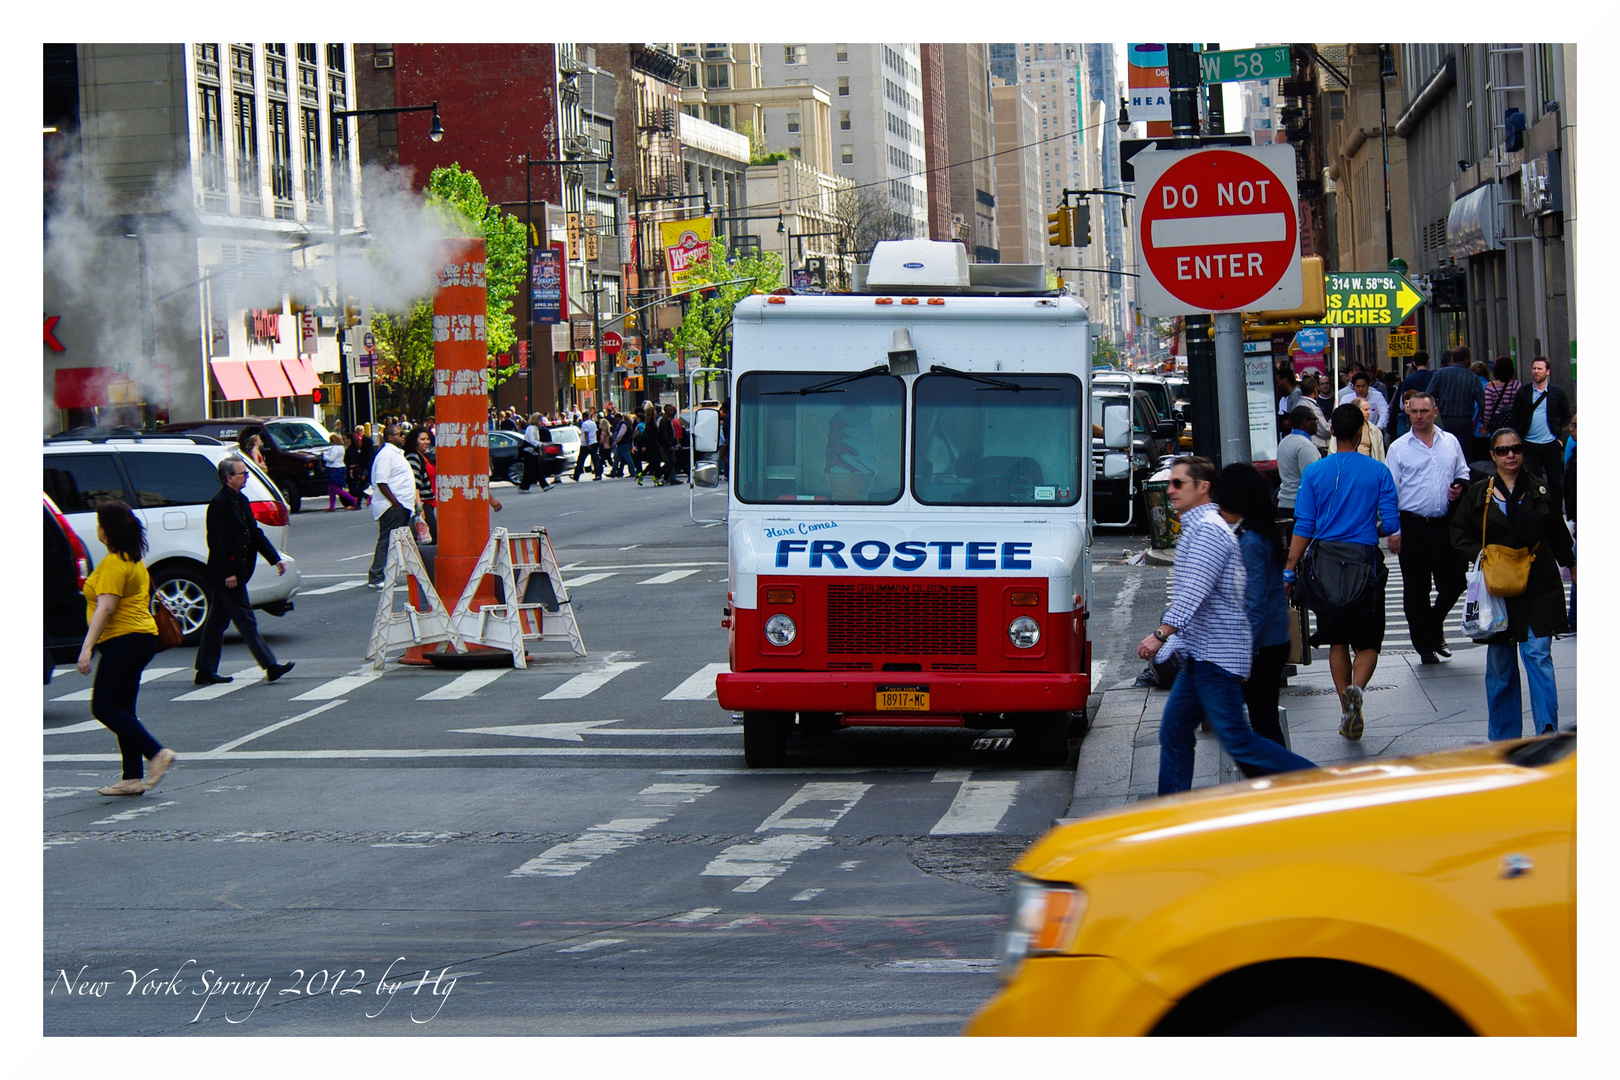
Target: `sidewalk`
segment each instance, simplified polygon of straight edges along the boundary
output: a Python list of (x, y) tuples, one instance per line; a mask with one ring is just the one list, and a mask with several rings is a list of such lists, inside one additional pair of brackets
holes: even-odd
[[(1324, 647), (1315, 650), (1315, 663), (1301, 667), (1279, 694), (1293, 751), (1320, 765), (1339, 765), (1379, 757), (1397, 757), (1486, 742), (1485, 647), (1454, 644), (1454, 659), (1439, 665), (1422, 666), (1414, 652), (1397, 650), (1383, 654), (1364, 699), (1365, 735), (1356, 743), (1338, 735), (1340, 713)], [(1079, 750), (1073, 798), (1067, 817), (1083, 817), (1156, 795), (1159, 763), (1158, 725), (1169, 690), (1132, 687), (1126, 678), (1100, 694), (1101, 701)], [(1576, 637), (1555, 639), (1552, 650), (1559, 700), (1559, 727), (1566, 730), (1576, 723)], [(1221, 782), (1220, 747), (1212, 732), (1197, 733), (1193, 787), (1198, 788)], [(1527, 688), (1523, 689), (1526, 734), (1532, 729)]]

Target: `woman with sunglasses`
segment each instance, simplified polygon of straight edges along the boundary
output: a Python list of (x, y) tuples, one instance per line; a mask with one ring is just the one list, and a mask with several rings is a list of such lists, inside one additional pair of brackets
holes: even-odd
[[(1251, 672), (1242, 689), (1251, 727), (1257, 734), (1285, 746), (1278, 718), (1279, 681), (1288, 657), (1290, 642), (1287, 596), (1281, 574), (1286, 550), (1272, 503), (1272, 486), (1251, 463), (1236, 463), (1226, 466), (1219, 475), (1215, 499), (1221, 518), (1234, 527), (1245, 572), (1245, 611), (1252, 635)], [(1261, 775), (1242, 765), (1246, 776)]]
[(1470, 564), (1486, 543), (1534, 551), (1525, 592), (1505, 599), (1509, 628), (1488, 640), (1486, 683), (1489, 739), (1495, 740), (1522, 737), (1522, 700), (1515, 644), (1526, 670), (1535, 735), (1558, 730), (1558, 701), (1551, 654), (1551, 637), (1566, 632), (1565, 601), (1558, 565), (1568, 566), (1574, 585), (1575, 561), (1572, 540), (1545, 481), (1524, 469), (1524, 439), (1512, 428), (1499, 428), (1489, 437), (1490, 452), (1496, 471), (1494, 476), (1476, 482), (1458, 501), (1451, 522), (1452, 543)]

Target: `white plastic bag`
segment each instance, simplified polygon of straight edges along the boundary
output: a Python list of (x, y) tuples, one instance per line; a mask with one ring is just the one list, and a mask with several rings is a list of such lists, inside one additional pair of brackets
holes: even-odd
[(1462, 629), (1467, 636), (1476, 641), (1482, 641), (1506, 630), (1508, 626), (1508, 617), (1505, 599), (1490, 594), (1486, 587), (1481, 559), (1477, 559), (1466, 575)]

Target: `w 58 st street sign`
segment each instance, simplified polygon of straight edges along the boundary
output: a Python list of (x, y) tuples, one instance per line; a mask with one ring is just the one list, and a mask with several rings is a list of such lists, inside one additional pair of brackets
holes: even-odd
[(1133, 157), (1140, 208), (1136, 238), (1140, 268), (1139, 301), (1144, 315), (1167, 315), (1292, 309), (1303, 303), (1297, 219), (1294, 148), (1286, 143), (1268, 146), (1144, 152)]

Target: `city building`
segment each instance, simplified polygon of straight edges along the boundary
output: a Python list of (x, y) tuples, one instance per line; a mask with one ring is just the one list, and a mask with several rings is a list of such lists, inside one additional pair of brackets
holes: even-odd
[(1004, 84), (999, 77), (993, 75), (991, 91), (995, 121), (998, 233), (1001, 261), (1021, 264), (1044, 263), (1047, 244), (1045, 212), (1043, 207), (1038, 144), (1038, 114), (1034, 103), (1021, 86)]
[(1405, 142), (1409, 196), (1405, 207), (1413, 239), (1411, 270), (1432, 301), (1418, 312), (1419, 346), (1434, 354), (1465, 343), (1476, 358), (1512, 357), (1523, 379), (1536, 355), (1549, 358), (1555, 379), (1574, 394), (1576, 349), (1575, 229), (1576, 211), (1576, 45), (1551, 43), (1427, 43), (1396, 46), (1403, 90), (1389, 117), (1394, 135)]
[(973, 262), (1001, 262), (997, 225), (995, 135), (986, 46), (982, 44), (950, 43), (925, 47), (938, 50), (942, 60), (950, 201), (953, 222), (961, 222), (961, 237)]
[[(925, 133), (919, 49), (916, 43), (865, 44), (771, 43), (762, 45), (761, 72), (768, 85), (814, 85), (827, 90), (840, 120), (833, 171), (856, 182), (865, 229), (860, 239), (863, 257), (875, 238), (910, 238), (928, 235)], [(802, 159), (805, 131), (790, 115), (780, 130), (772, 117), (765, 132), (767, 149)]]
[(45, 203), (43, 422), (46, 434), (79, 426), (142, 425), (215, 416), (301, 414), (336, 422), (340, 409), (313, 404), (339, 382), (339, 283), (334, 272), (333, 210), (345, 235), (365, 228), (358, 206), (359, 163), (331, 111), (353, 108), (353, 50), (346, 44), (304, 43), (47, 44), (44, 55)]
[[(1020, 65), (1019, 83), (1037, 107), (1042, 199), (1048, 213), (1062, 204), (1064, 189), (1081, 189), (1083, 140), (1081, 104), (1082, 90), (1082, 45), (1071, 43), (1017, 43), (1016, 48)], [(1060, 265), (1073, 265), (1073, 251), (1049, 246), (1046, 261), (1049, 271), (1055, 273)], [(1070, 274), (1067, 279), (1074, 287), (1076, 275)]]
[(926, 167), (928, 238), (935, 241), (965, 240), (965, 236), (959, 235), (958, 222), (953, 218), (949, 177), (950, 163), (946, 117), (947, 98), (943, 47), (936, 44), (922, 44), (919, 48), (919, 64), (922, 74), (924, 130), (924, 160)]

